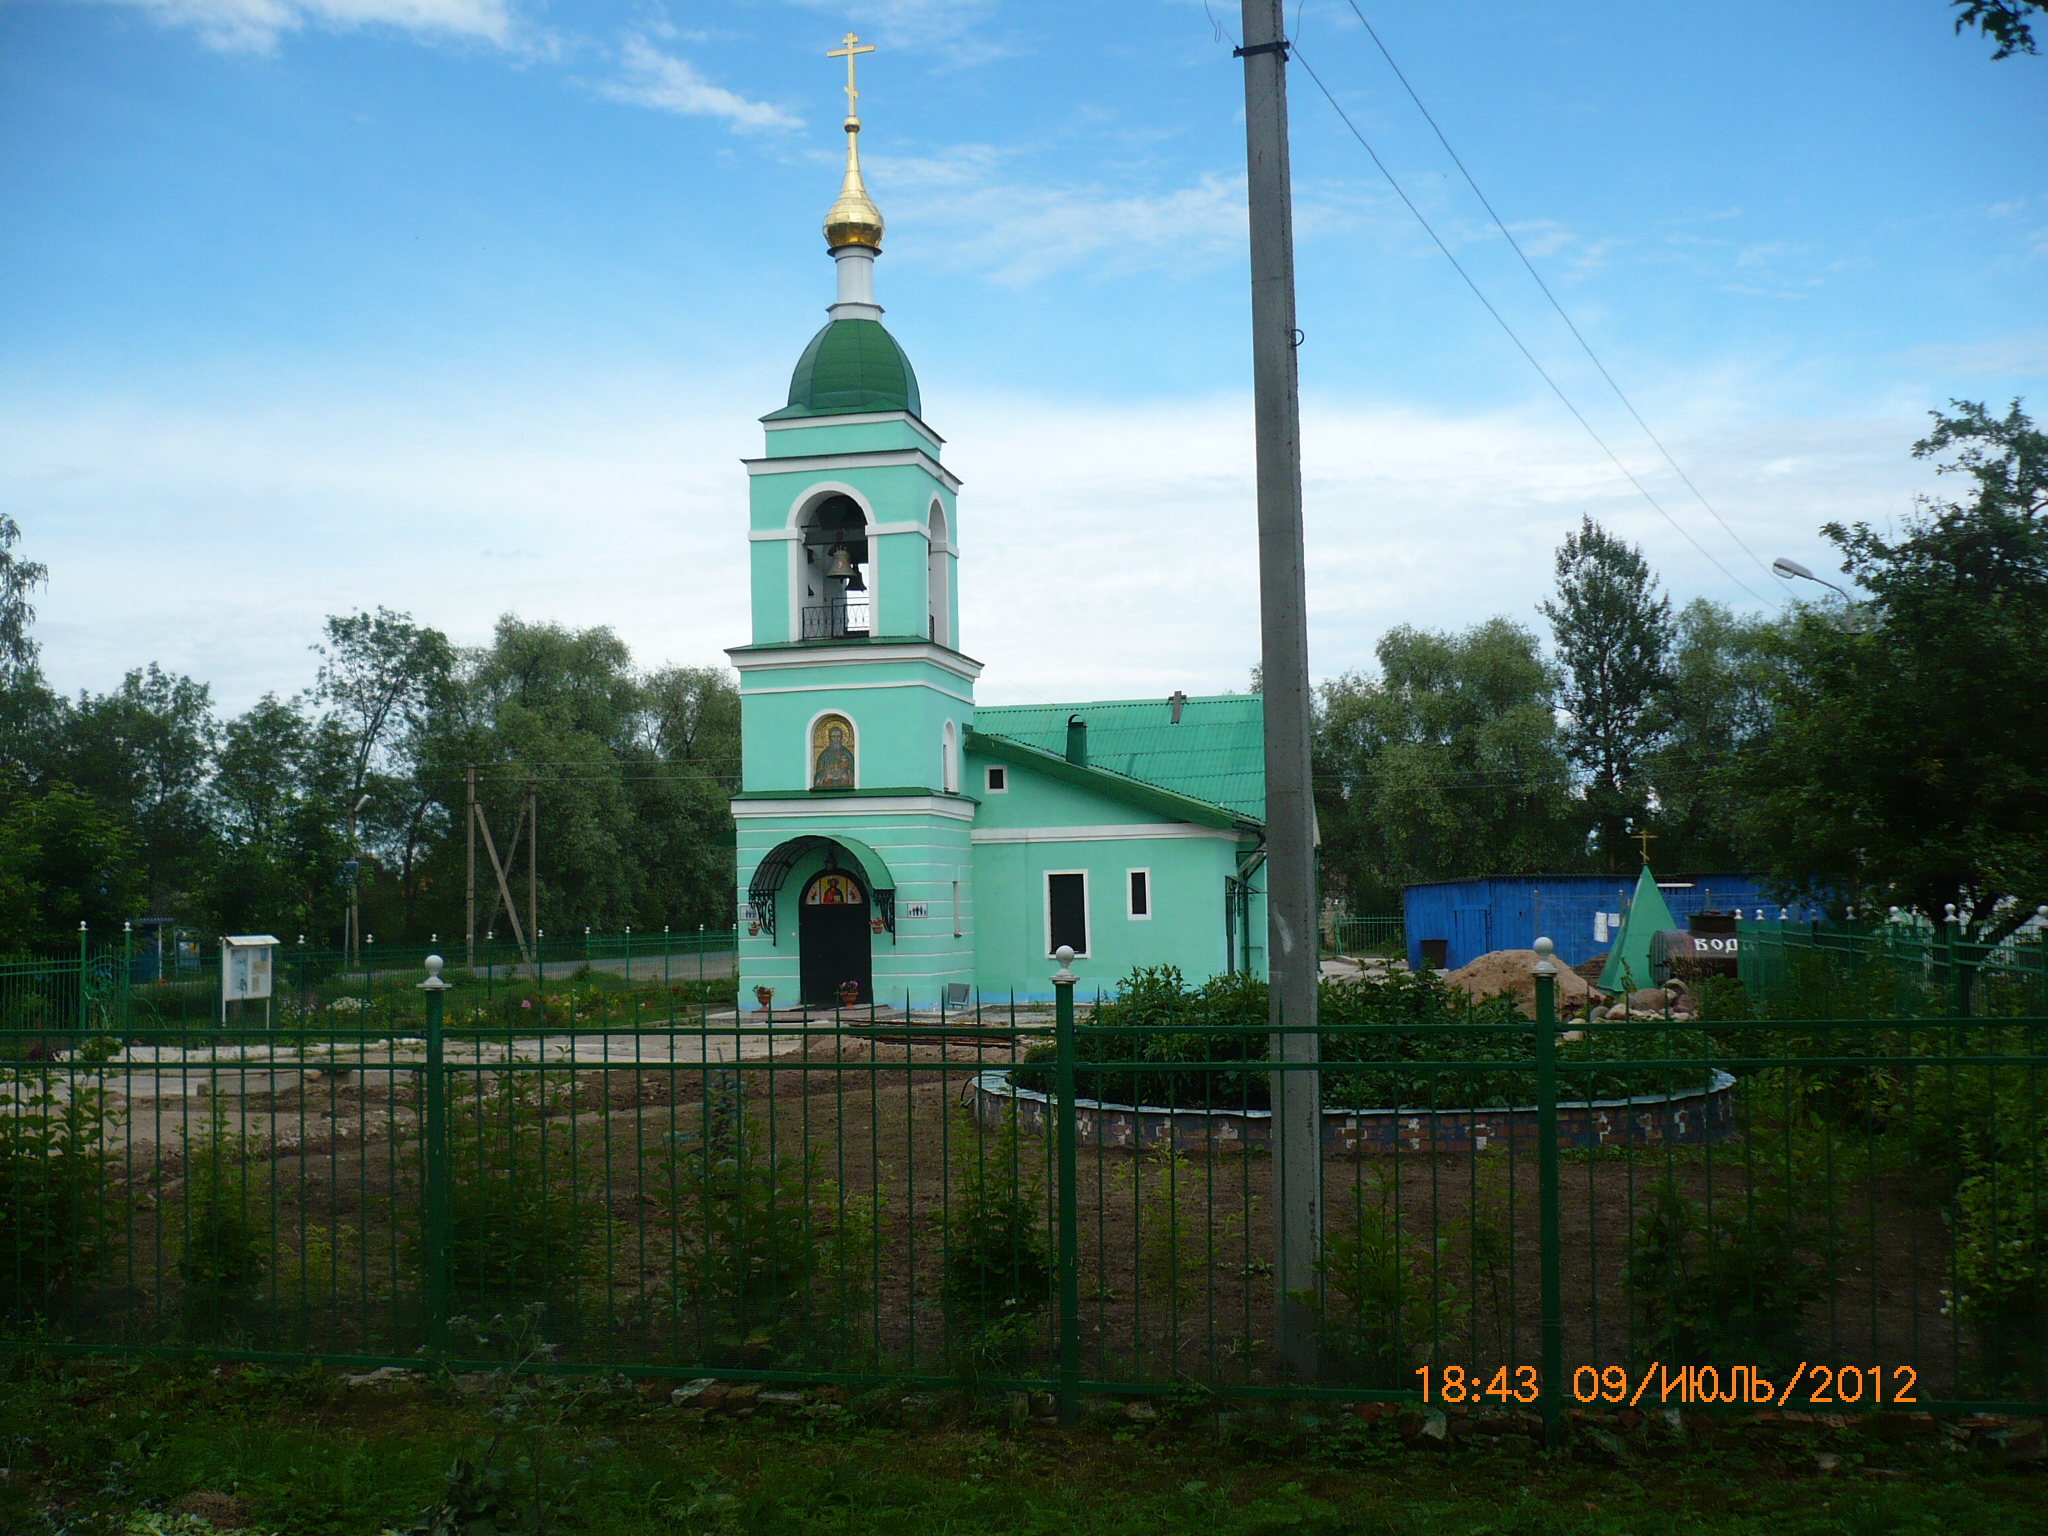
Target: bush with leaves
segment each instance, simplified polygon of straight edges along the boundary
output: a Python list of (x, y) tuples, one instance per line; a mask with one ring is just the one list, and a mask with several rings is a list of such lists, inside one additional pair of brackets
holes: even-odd
[(997, 1136), (986, 1139), (971, 1114), (959, 1113), (954, 1196), (938, 1234), (945, 1256), (941, 1301), (950, 1330), (982, 1364), (1012, 1355), (1037, 1330), (1030, 1320), (1047, 1306), (1054, 1274), (1046, 1234), (1047, 1214), (1042, 1170), (1022, 1162), (1014, 1110), (1006, 1114)]
[[(1326, 1108), (1452, 1107), (1526, 1104), (1534, 1100), (1534, 1036), (1512, 995), (1475, 1000), (1431, 970), (1323, 981), (1319, 990), (1323, 1102)], [(1219, 975), (1192, 989), (1174, 966), (1136, 968), (1075, 1032), (1076, 1094), (1111, 1102), (1222, 1110), (1262, 1110), (1270, 1107), (1268, 987), (1262, 978)], [(1605, 1098), (1696, 1091), (1704, 1085), (1701, 1072), (1632, 1070), (1628, 1061), (1703, 1056), (1707, 1039), (1698, 1030), (1676, 1028), (1592, 1029), (1558, 1046), (1563, 1098)], [(1020, 1087), (1052, 1091), (1054, 1046), (1038, 1045), (1014, 1075)], [(1094, 1068), (1090, 1062), (1141, 1062), (1137, 1068)], [(1387, 1066), (1348, 1068), (1350, 1062), (1393, 1063)]]
[[(445, 1254), (451, 1296), (456, 1305), (494, 1311), (540, 1301), (559, 1306), (570, 1316), (585, 1284), (587, 1255), (600, 1240), (609, 1215), (598, 1175), (584, 1167), (585, 1153), (565, 1112), (572, 1086), (550, 1073), (508, 1072), (474, 1092), (451, 1092), (448, 1113), (448, 1216)], [(415, 1225), (408, 1254), (416, 1266), (424, 1260), (423, 1223)], [(415, 1155), (415, 1176), (424, 1177), (423, 1161)]]
[(727, 1361), (756, 1361), (769, 1352), (794, 1361), (819, 1341), (834, 1345), (855, 1334), (865, 1317), (877, 1227), (884, 1202), (880, 1189), (852, 1200), (824, 1173), (818, 1149), (776, 1145), (765, 1121), (746, 1113), (737, 1071), (713, 1074), (696, 1129), (672, 1133), (662, 1165), (675, 1226), (676, 1259), (668, 1304), (696, 1313), (699, 1337)]
[(1326, 1212), (1322, 1252), (1314, 1267), (1322, 1294), (1305, 1298), (1320, 1305), (1319, 1335), (1335, 1373), (1350, 1384), (1373, 1388), (1412, 1387), (1414, 1366), (1431, 1358), (1437, 1341), (1458, 1332), (1465, 1304), (1443, 1269), (1449, 1238), (1421, 1238), (1400, 1228), (1394, 1207), (1397, 1186), (1393, 1176), (1375, 1171), (1355, 1183), (1352, 1199)]
[(113, 1168), (112, 1140), (121, 1118), (96, 1066), (75, 1062), (66, 1068), (30, 1067), (0, 1069), (0, 1312), (20, 1316), (49, 1310), (79, 1286), (100, 1275), (111, 1262), (123, 1232), (124, 1197), (109, 1186)]
[(1655, 1188), (1633, 1231), (1626, 1272), (1633, 1302), (1644, 1327), (1637, 1337), (1642, 1356), (1672, 1363), (1729, 1365), (1748, 1364), (1760, 1370), (1788, 1368), (1803, 1356), (1799, 1337), (1803, 1311), (1821, 1292), (1822, 1276), (1832, 1274), (1834, 1266), (1800, 1237), (1792, 1179), (1764, 1178), (1744, 1196), (1732, 1194), (1711, 1204), (1691, 1197), (1669, 1178)]

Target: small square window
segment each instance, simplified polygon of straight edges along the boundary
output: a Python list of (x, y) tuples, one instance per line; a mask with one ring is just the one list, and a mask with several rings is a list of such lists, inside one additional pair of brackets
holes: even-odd
[(1128, 916), (1133, 919), (1147, 919), (1151, 918), (1149, 869), (1132, 869), (1127, 872), (1128, 886)]
[(1007, 791), (1007, 768), (1002, 766), (989, 766), (986, 770), (985, 782), (987, 791), (991, 793), (1002, 793)]

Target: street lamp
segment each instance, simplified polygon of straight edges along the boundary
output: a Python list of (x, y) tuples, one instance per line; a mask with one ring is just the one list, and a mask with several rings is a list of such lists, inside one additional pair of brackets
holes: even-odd
[(1810, 569), (1798, 561), (1785, 557), (1777, 557), (1772, 564), (1773, 573), (1785, 580), (1800, 579), (1829, 588), (1843, 598), (1846, 612), (1846, 626), (1850, 632), (1855, 632), (1859, 627), (1856, 616), (1856, 606), (1854, 598), (1845, 588), (1818, 576)]

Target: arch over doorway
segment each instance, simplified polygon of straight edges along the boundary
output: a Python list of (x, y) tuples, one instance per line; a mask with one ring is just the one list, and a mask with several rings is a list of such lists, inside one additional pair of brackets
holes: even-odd
[(895, 936), (895, 879), (885, 860), (868, 844), (843, 834), (828, 836), (813, 834), (787, 839), (765, 854), (749, 881), (748, 897), (772, 943), (777, 943), (777, 898), (795, 865), (808, 854), (823, 854), (827, 871), (835, 868), (860, 874), (870, 905), (870, 919), (880, 918), (885, 933)]

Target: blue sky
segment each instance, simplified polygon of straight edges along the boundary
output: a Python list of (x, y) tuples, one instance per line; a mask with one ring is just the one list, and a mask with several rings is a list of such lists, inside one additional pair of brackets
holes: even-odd
[[(1230, 0), (1012, 4), (925, 0), (537, 6), (520, 0), (15, 0), (0, 6), (0, 499), (53, 577), (40, 599), (46, 668), (62, 686), (103, 688), (151, 658), (212, 681), (226, 708), (305, 683), (321, 615), (384, 602), (478, 643), (500, 612), (616, 626), (643, 662), (711, 662), (744, 637), (744, 457), (832, 293), (818, 222), (837, 187), (843, 73), (824, 53), (850, 27), (879, 46), (863, 63), (864, 161), (890, 230), (877, 284), (964, 491), (963, 629), (991, 702), (1229, 689), (1257, 657), (1239, 68)], [(1643, 543), (1673, 594), (1755, 607), (1787, 597), (1738, 544), (1833, 570), (1815, 530), (1827, 518), (1897, 520), (1933, 478), (1906, 453), (1929, 408), (1952, 396), (2048, 404), (2048, 58), (1990, 62), (1982, 40), (1954, 38), (1941, 2), (1361, 6), (1567, 310), (1730, 528), (1713, 521), (1633, 425), (1497, 234), (1344, 1), (1307, 0), (1293, 26), (1306, 58), (1529, 347), (1718, 569), (1624, 481), (1482, 310), (1303, 72), (1291, 71), (1314, 671), (1364, 667), (1390, 624), (1464, 625), (1501, 611), (1533, 624), (1557, 539), (1587, 511)]]

